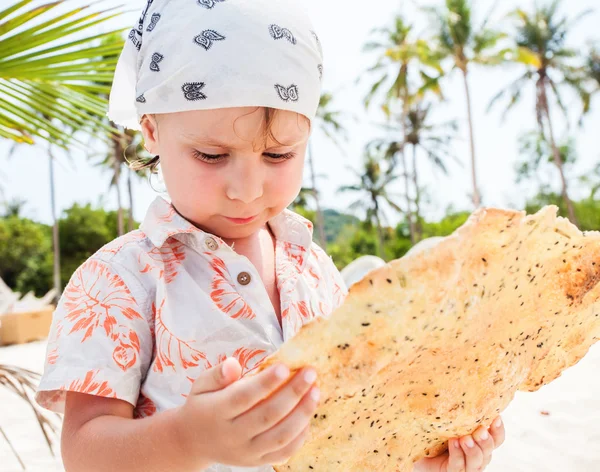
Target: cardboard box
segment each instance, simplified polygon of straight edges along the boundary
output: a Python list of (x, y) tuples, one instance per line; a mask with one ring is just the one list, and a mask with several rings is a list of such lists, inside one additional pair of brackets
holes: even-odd
[(35, 311), (16, 313), (11, 313), (0, 315), (0, 345), (19, 344), (26, 343), (32, 341), (47, 339), (49, 333), (52, 321), (52, 317), (55, 307), (50, 305)]

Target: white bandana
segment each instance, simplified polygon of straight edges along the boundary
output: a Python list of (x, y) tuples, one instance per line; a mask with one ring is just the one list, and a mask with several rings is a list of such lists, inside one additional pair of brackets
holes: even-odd
[(148, 114), (248, 106), (267, 107), (293, 111), (313, 119), (319, 103), (323, 70), (321, 45), (309, 19), (297, 0), (149, 0), (136, 28), (132, 29), (119, 59), (111, 92), (108, 115), (112, 121), (127, 128), (140, 130), (139, 120), (143, 114)]

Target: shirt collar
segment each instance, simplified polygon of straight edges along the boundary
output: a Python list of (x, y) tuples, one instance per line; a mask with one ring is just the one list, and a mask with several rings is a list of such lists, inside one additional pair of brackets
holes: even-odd
[[(202, 238), (209, 236), (220, 239), (201, 230), (182, 217), (175, 209), (170, 202), (160, 195), (151, 204), (140, 227), (142, 231), (150, 240), (155, 247), (161, 248), (169, 238), (182, 234), (196, 234)], [(280, 241), (296, 245), (306, 251), (311, 248), (313, 233), (313, 225), (309, 220), (290, 210), (287, 209), (269, 221), (269, 225), (277, 241)]]

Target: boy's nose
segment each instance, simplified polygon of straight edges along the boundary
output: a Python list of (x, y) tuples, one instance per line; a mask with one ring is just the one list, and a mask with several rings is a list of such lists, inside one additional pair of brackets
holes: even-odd
[(228, 184), (227, 191), (227, 197), (232, 200), (238, 200), (246, 204), (252, 203), (263, 196), (263, 173), (260, 169), (252, 168), (249, 166), (242, 166), (234, 172), (231, 173)]

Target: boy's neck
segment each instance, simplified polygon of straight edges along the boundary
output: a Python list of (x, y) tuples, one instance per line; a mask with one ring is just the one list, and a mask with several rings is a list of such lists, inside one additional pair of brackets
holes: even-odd
[(229, 239), (225, 238), (220, 238), (228, 245), (237, 252), (244, 252), (244, 251), (260, 245), (262, 241), (266, 240), (265, 236), (270, 236), (274, 241), (274, 236), (268, 224), (266, 224), (254, 233), (246, 237), (242, 238)]

